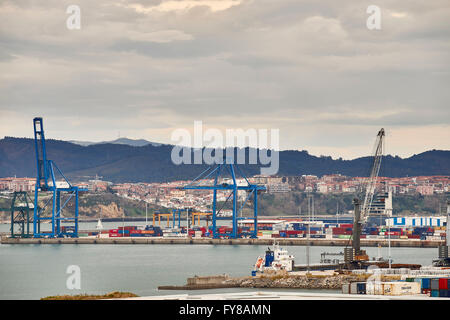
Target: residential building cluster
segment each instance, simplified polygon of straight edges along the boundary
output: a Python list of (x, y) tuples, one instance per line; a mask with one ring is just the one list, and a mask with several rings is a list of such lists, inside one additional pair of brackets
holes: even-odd
[[(210, 190), (183, 190), (182, 187), (188, 185), (191, 181), (178, 181), (163, 183), (113, 183), (96, 178), (76, 185), (86, 188), (91, 192), (101, 193), (106, 192), (112, 192), (124, 198), (146, 202), (169, 208), (179, 208), (194, 207), (200, 211), (210, 211), (213, 195)], [(367, 181), (367, 177), (350, 177), (339, 174), (331, 174), (320, 177), (313, 175), (291, 176), (254, 176), (248, 179), (250, 183), (264, 185), (269, 193), (286, 193), (291, 191), (314, 192), (327, 194), (363, 192)], [(450, 176), (421, 176), (417, 177), (407, 177), (397, 178), (379, 177), (377, 185), (378, 191), (390, 191), (394, 194), (414, 194), (429, 195), (450, 192)], [(30, 192), (34, 190), (36, 180), (32, 178), (17, 178), (0, 178), (0, 191), (25, 191)], [(227, 200), (229, 193), (220, 190), (217, 195), (218, 202)], [(239, 191), (239, 200), (244, 200), (249, 195), (244, 191)], [(201, 182), (205, 185), (213, 185), (213, 179)], [(239, 179), (237, 184), (246, 185), (245, 179)], [(218, 183), (233, 183), (228, 179), (224, 179)]]
[(0, 191), (15, 191), (19, 192), (22, 191), (29, 192), (34, 191), (36, 180), (35, 178), (23, 178), (9, 177), (7, 178), (0, 178)]

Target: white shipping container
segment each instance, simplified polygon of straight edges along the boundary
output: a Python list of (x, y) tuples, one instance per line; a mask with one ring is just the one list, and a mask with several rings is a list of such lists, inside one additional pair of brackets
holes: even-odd
[(345, 294), (350, 294), (350, 284), (348, 283), (344, 284), (342, 286), (342, 293)]
[(273, 230), (279, 230), (277, 231), (284, 230), (285, 230), (286, 226), (286, 224), (284, 223), (276, 223), (278, 224), (273, 224), (272, 226)]
[(396, 296), (401, 295), (413, 295), (420, 294), (421, 292), (421, 288), (420, 283), (416, 282), (406, 282), (401, 281), (397, 282), (384, 282), (383, 285), (383, 294), (386, 295)]
[(350, 294), (357, 294), (357, 282), (353, 282), (351, 283), (350, 284)]
[(368, 281), (366, 285), (366, 293), (369, 295), (383, 295), (384, 291), (384, 287), (382, 282), (378, 281)]
[(202, 237), (202, 231), (195, 231), (194, 237), (195, 236), (197, 238)]

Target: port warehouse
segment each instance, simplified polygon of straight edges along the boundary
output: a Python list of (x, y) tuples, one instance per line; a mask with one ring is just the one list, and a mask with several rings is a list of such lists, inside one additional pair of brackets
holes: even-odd
[[(350, 239), (353, 232), (352, 218), (340, 218), (339, 224), (336, 219), (329, 218), (313, 221), (308, 221), (292, 218), (284, 219), (259, 219), (257, 236), (262, 239), (273, 238), (295, 238), (328, 239)], [(413, 218), (414, 225), (406, 225), (405, 220), (411, 218), (395, 218), (387, 219), (389, 225), (366, 227), (362, 228), (361, 239), (410, 239), (434, 241), (441, 241), (446, 239), (446, 217), (441, 218), (417, 218), (417, 225)], [(154, 225), (142, 225), (140, 226), (123, 226), (112, 229), (78, 233), (80, 237), (93, 236), (114, 238), (119, 237), (193, 237), (198, 238), (203, 237), (207, 238), (212, 237), (212, 226), (203, 226), (164, 228)], [(253, 219), (239, 221), (239, 234), (250, 235), (253, 231), (254, 223)], [(216, 226), (221, 238), (229, 238), (232, 231), (232, 226)]]
[[(446, 269), (439, 269), (427, 267), (423, 267), (419, 270), (399, 269), (381, 269), (375, 270), (381, 277), (381, 274), (399, 274), (401, 280), (384, 282), (377, 280), (376, 276), (371, 280), (364, 282), (353, 282), (347, 283), (342, 286), (342, 294), (384, 295), (388, 296), (411, 295), (426, 295), (430, 297), (443, 298), (450, 298), (450, 270)], [(362, 270), (353, 270), (353, 273), (362, 273)]]

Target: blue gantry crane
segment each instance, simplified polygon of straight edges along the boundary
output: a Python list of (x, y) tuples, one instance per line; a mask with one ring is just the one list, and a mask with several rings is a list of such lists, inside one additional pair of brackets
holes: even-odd
[[(257, 199), (258, 193), (265, 191), (266, 187), (259, 185), (250, 183), (247, 178), (242, 172), (238, 166), (231, 161), (224, 161), (224, 163), (219, 164), (214, 168), (211, 166), (206, 169), (189, 184), (180, 188), (186, 190), (213, 190), (212, 219), (212, 226), (213, 238), (219, 238), (225, 236), (232, 238), (238, 238), (244, 235), (238, 231), (238, 220), (250, 218), (239, 216), (246, 203), (253, 197), (253, 217), (249, 217), (254, 221), (254, 227), (250, 235), (251, 238), (257, 238), (257, 229), (258, 203)], [(221, 208), (217, 208), (217, 191), (230, 191), (225, 202), (226, 204), (231, 197), (232, 199), (232, 216), (230, 217), (220, 215), (222, 209), (224, 208), (225, 204)], [(217, 220), (232, 220), (232, 231), (231, 235), (220, 234), (217, 230)], [(246, 198), (239, 207), (238, 205), (238, 193), (241, 189), (247, 192)], [(212, 185), (200, 185), (200, 180), (212, 179), (214, 176), (214, 181)], [(220, 177), (224, 177), (227, 172), (231, 177), (230, 183), (219, 181)], [(244, 185), (239, 185), (237, 181), (239, 178), (238, 173), (245, 181)]]
[(11, 223), (10, 227), (11, 233), (11, 238), (30, 238), (30, 205), (32, 202), (27, 192), (23, 191), (14, 191), (12, 198), (11, 204), (10, 208), (0, 208), (0, 211), (10, 212), (11, 216)]
[[(43, 125), (43, 120), (40, 116), (33, 119), (37, 170), (37, 176), (35, 190), (33, 225), (33, 236), (38, 238), (41, 237), (78, 237), (78, 206), (79, 192), (88, 190), (72, 185), (53, 161), (47, 159), (47, 155), (46, 144)], [(74, 203), (74, 214), (70, 217), (64, 217), (61, 212), (68, 204), (71, 199)], [(39, 192), (50, 192), (53, 194), (47, 200), (42, 208), (38, 206), (38, 200)], [(51, 232), (41, 232), (41, 221), (50, 221), (51, 223)], [(59, 174), (64, 180), (59, 186), (56, 180), (55, 173)], [(45, 210), (49, 205), (51, 201), (51, 216), (44, 215)], [(61, 205), (61, 194), (66, 194), (67, 198)]]

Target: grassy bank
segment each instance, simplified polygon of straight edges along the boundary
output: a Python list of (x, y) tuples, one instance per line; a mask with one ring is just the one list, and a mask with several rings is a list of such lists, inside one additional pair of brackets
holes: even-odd
[(40, 299), (43, 300), (91, 300), (112, 299), (122, 298), (139, 297), (136, 294), (128, 292), (122, 292), (114, 291), (116, 292), (111, 292), (106, 294), (100, 295), (78, 294), (80, 295), (62, 295), (50, 296), (42, 298)]

